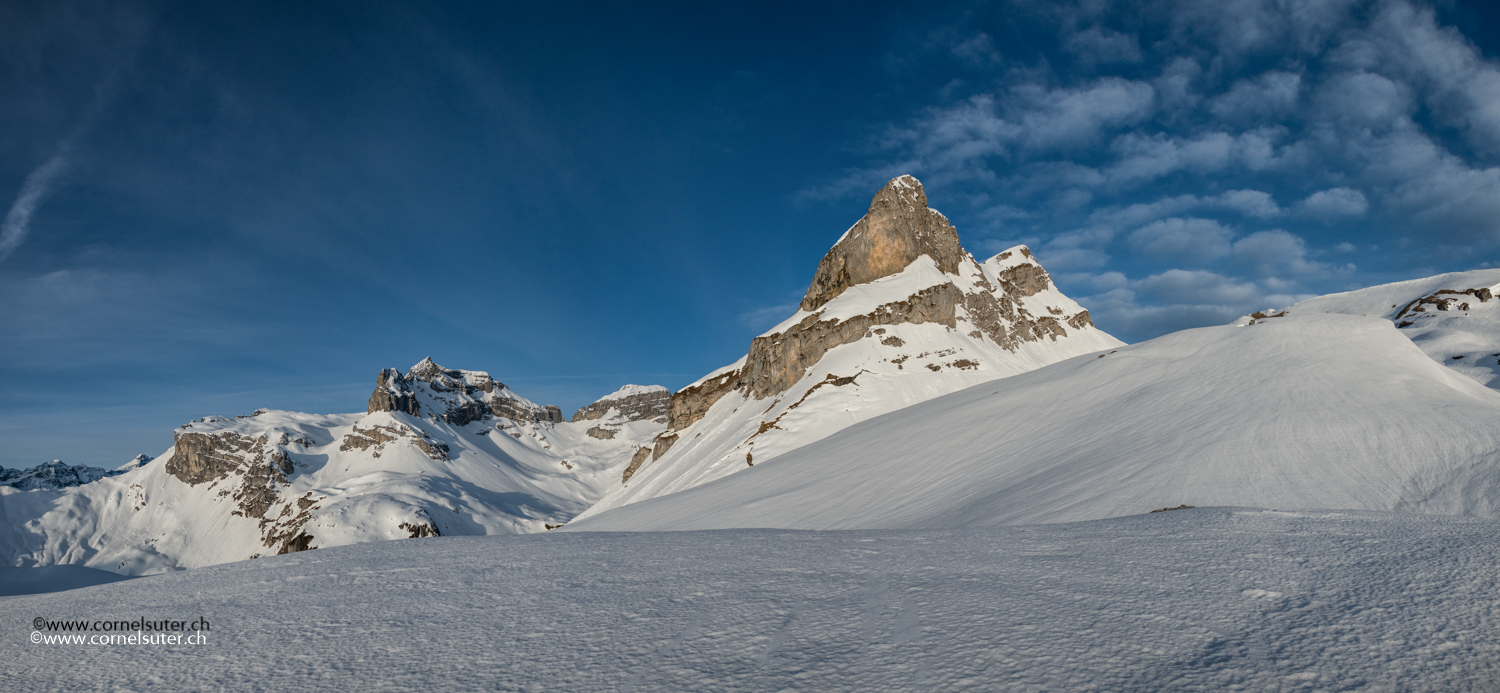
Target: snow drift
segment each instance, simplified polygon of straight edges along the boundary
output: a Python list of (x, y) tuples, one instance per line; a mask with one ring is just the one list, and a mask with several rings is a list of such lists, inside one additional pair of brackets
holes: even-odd
[(614, 510), (568, 529), (667, 530), (749, 527), (827, 529), (940, 527), (1076, 521), (1133, 514), (1182, 504), (1357, 509), (1497, 517), (1500, 505), (1500, 394), (1428, 358), (1387, 319), (1296, 310), (1286, 317), (1182, 331), (1140, 344), (1074, 359), (923, 403), (859, 424), (752, 470), (688, 491)]

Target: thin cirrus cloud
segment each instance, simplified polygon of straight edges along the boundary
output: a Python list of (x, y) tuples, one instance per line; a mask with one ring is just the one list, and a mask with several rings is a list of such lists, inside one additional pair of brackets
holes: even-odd
[(32, 217), (47, 194), (51, 192), (57, 179), (68, 165), (65, 146), (30, 173), (25, 179), (19, 192), (0, 226), (0, 261), (7, 259), (24, 241), (30, 230)]

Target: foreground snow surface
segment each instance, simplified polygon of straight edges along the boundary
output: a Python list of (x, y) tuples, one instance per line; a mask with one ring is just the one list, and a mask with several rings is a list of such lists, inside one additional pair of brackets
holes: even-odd
[[(346, 546), (154, 576), (60, 593), (0, 599), (4, 635), (0, 665), (7, 690), (396, 690), (618, 691), (1331, 690), (1491, 690), (1500, 678), (1500, 612), (1495, 520), (1398, 514), (1214, 508), (1175, 511), (1076, 524), (918, 531), (819, 531), (745, 530), (430, 538)], [(54, 619), (199, 618), (212, 622), (208, 645), (149, 648), (29, 644), (31, 620)]]

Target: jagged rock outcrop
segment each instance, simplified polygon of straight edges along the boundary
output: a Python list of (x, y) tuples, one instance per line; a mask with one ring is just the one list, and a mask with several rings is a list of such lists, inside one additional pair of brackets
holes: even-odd
[(748, 357), (741, 372), (738, 386), (744, 388), (756, 399), (762, 399), (787, 390), (831, 348), (860, 340), (869, 334), (872, 326), (907, 323), (916, 324), (935, 322), (953, 328), (956, 324), (955, 308), (962, 300), (962, 293), (953, 284), (944, 284), (926, 289), (901, 301), (881, 305), (869, 314), (845, 320), (818, 321), (818, 314), (812, 314), (793, 327), (781, 333), (758, 337), (752, 340)]
[(737, 387), (740, 380), (741, 368), (737, 366), (729, 370), (706, 378), (675, 393), (670, 399), (668, 409), (668, 427), (672, 430), (682, 430), (701, 419), (715, 402), (723, 396)]
[[(872, 328), (883, 325), (936, 323), (955, 329), (962, 318), (970, 337), (983, 338), (1012, 353), (1026, 343), (1067, 337), (1067, 326), (1077, 330), (1094, 327), (1086, 310), (1049, 307), (1049, 314), (1034, 314), (1024, 301), (1052, 288), (1051, 277), (1024, 246), (1000, 254), (981, 266), (961, 246), (956, 230), (943, 214), (928, 208), (924, 189), (913, 176), (899, 176), (874, 196), (868, 212), (825, 254), (801, 303), (802, 319), (780, 331), (755, 338), (741, 365), (674, 394), (667, 408), (669, 431), (681, 431), (699, 420), (726, 393), (740, 389), (757, 400), (783, 393), (829, 350), (873, 335)], [(925, 256), (950, 280), (915, 291), (904, 298), (873, 306), (865, 314), (827, 319), (821, 309), (851, 288), (903, 273)], [(887, 345), (904, 343), (900, 338), (890, 337)]]
[(602, 419), (609, 415), (611, 411), (617, 411), (624, 421), (634, 421), (654, 419), (666, 415), (672, 394), (670, 390), (661, 386), (626, 385), (619, 390), (577, 410), (571, 419), (573, 423)]
[(377, 386), (368, 403), (367, 414), (381, 411), (400, 412), (415, 416), (420, 416), (420, 408), (408, 382), (396, 368), (385, 368), (377, 376)]
[(820, 262), (810, 286), (801, 303), (802, 310), (815, 311), (851, 287), (899, 273), (919, 257), (925, 255), (933, 259), (941, 271), (955, 275), (965, 254), (960, 246), (956, 230), (942, 213), (928, 208), (924, 189), (913, 176), (903, 175), (892, 180), (876, 194), (866, 215), (850, 229)]
[(231, 432), (223, 432), (214, 434), (187, 432), (177, 434), (172, 457), (166, 461), (166, 471), (184, 483), (194, 485), (213, 481), (258, 468), (264, 468), (269, 473), (273, 468), (284, 474), (292, 471), (291, 460), (280, 446), (269, 446), (266, 437), (252, 438)]
[(638, 449), (633, 455), (629, 465), (623, 472), (621, 481), (624, 483), (630, 479), (647, 459), (651, 456), (653, 449), (646, 447)]
[[(998, 273), (1000, 278), (1018, 290), (1022, 295), (1030, 296), (1046, 290), (1051, 286), (1050, 275), (1039, 265), (1027, 262), (1018, 264), (1011, 268)], [(1016, 251), (1028, 260), (1033, 259), (1028, 248), (1022, 247)], [(1011, 253), (1007, 252), (996, 257), (1001, 261), (1010, 260)]]
[(650, 447), (640, 447), (622, 476), (622, 484), (580, 517), (588, 517), (614, 507), (683, 490), (750, 468), (857, 422), (990, 380), (1023, 372), (1081, 354), (1119, 346), (1120, 342), (1096, 329), (1087, 311), (1056, 289), (1051, 277), (1022, 245), (980, 262), (962, 248), (957, 231), (944, 215), (928, 207), (926, 193), (917, 179), (902, 175), (889, 181), (872, 199), (867, 212), (822, 257), (795, 314), (750, 342), (744, 358), (674, 393), (667, 405), (667, 429), (656, 435)]
[(356, 424), (343, 440), (340, 451), (361, 450), (369, 450), (373, 458), (379, 458), (387, 443), (396, 442), (406, 442), (412, 445), (434, 460), (449, 460), (449, 445), (433, 440), (426, 431), (401, 424), (387, 425), (376, 425), (362, 429)]
[[(1399, 311), (1394, 319), (1399, 320), (1410, 317), (1414, 317), (1416, 313), (1425, 313), (1429, 306), (1438, 311), (1447, 311), (1456, 309), (1460, 311), (1468, 311), (1470, 307), (1467, 301), (1462, 300), (1462, 297), (1471, 297), (1481, 303), (1492, 299), (1493, 295), (1489, 288), (1482, 287), (1463, 290), (1446, 289), (1438, 291), (1430, 295), (1421, 297), (1410, 302)], [(1407, 321), (1404, 326), (1408, 326), (1414, 323)]]
[(369, 401), (367, 413), (383, 411), (400, 412), (415, 416), (432, 416), (456, 425), (463, 425), (492, 416), (528, 423), (559, 423), (564, 421), (560, 408), (550, 405), (537, 405), (515, 394), (504, 384), (494, 380), (485, 372), (443, 368), (427, 357), (403, 375), (395, 369), (383, 369), (377, 379), (377, 387)]
[[(284, 446), (290, 442), (285, 434), (275, 444), (265, 435), (252, 437), (228, 431), (210, 433), (190, 431), (177, 433), (172, 456), (166, 461), (165, 472), (191, 487), (207, 483), (209, 492), (223, 483), (216, 495), (229, 498), (235, 505), (232, 515), (258, 520), (264, 546), (282, 553), (307, 549), (310, 538), (302, 539), (301, 528), (311, 519), (311, 512), (316, 506), (309, 493), (298, 499), (284, 497), (289, 485), (288, 477), (296, 472), (297, 462)], [(281, 512), (271, 512), (276, 506), (282, 506)]]

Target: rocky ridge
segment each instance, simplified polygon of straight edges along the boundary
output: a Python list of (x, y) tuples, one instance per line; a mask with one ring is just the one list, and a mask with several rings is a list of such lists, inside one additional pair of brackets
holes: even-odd
[(109, 470), (83, 465), (68, 465), (59, 460), (23, 469), (8, 469), (0, 466), (0, 485), (24, 490), (41, 489), (59, 489), (77, 486), (120, 474), (120, 470)]
[(864, 418), (986, 380), (1022, 372), (1060, 359), (1122, 344), (1095, 328), (1086, 310), (1056, 290), (1048, 273), (1022, 245), (980, 263), (961, 246), (957, 231), (944, 215), (928, 207), (925, 191), (915, 177), (900, 176), (887, 183), (873, 198), (868, 210), (821, 259), (796, 314), (751, 342), (746, 357), (672, 394), (667, 409), (667, 428), (649, 447), (638, 450), (618, 487), (585, 517), (622, 504), (684, 489), (756, 464)]
[(368, 403), (367, 414), (382, 411), (402, 412), (415, 416), (432, 416), (459, 426), (493, 416), (528, 423), (547, 422), (556, 423), (564, 421), (559, 407), (537, 405), (517, 395), (504, 384), (494, 380), (485, 372), (442, 368), (429, 358), (424, 358), (404, 375), (394, 368), (383, 369), (377, 377), (377, 386)]
[(672, 393), (668, 388), (657, 386), (626, 385), (619, 390), (577, 410), (570, 420), (574, 423), (597, 420), (608, 416), (615, 410), (628, 421), (647, 420), (665, 416)]
[(175, 430), (173, 446), (157, 459), (141, 456), (112, 472), (77, 467), (78, 484), (68, 487), (17, 484), (37, 491), (0, 486), (6, 511), (17, 523), (0, 527), (0, 561), (21, 566), (73, 563), (129, 574), (143, 574), (368, 541), (450, 535), (540, 532), (563, 525), (594, 502), (630, 462), (634, 453), (665, 427), (663, 412), (669, 391), (658, 386), (633, 386), (602, 399), (596, 416), (574, 423), (564, 420), (558, 407), (535, 404), (481, 371), (450, 369), (425, 359), (406, 371), (381, 370), (364, 413), (323, 415), (265, 409), (234, 417), (208, 416)]

